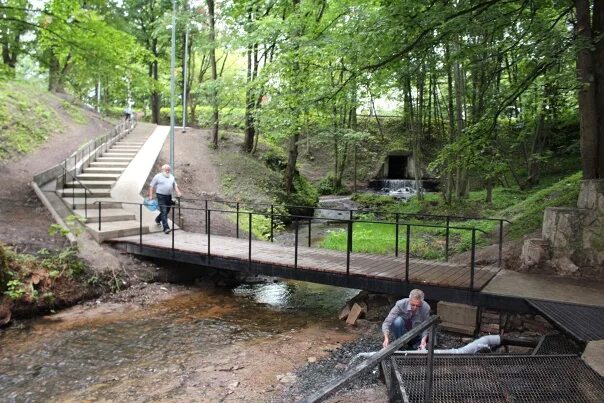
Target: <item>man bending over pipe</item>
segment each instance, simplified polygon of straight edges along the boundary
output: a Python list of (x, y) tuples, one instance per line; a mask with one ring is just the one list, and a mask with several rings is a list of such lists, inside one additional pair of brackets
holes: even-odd
[[(390, 332), (396, 339), (402, 336), (408, 331), (417, 326), (428, 318), (430, 313), (430, 307), (428, 303), (424, 301), (424, 292), (418, 289), (414, 289), (409, 293), (409, 298), (405, 298), (397, 301), (384, 321), (382, 325), (382, 331), (384, 335), (383, 348), (387, 347), (390, 343)], [(427, 343), (428, 335), (428, 328), (422, 334), (421, 341), (417, 338), (411, 342), (412, 348), (424, 349)]]

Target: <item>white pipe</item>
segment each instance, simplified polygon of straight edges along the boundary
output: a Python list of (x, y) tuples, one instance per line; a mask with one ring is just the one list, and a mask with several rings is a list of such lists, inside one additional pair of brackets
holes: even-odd
[[(468, 344), (460, 348), (455, 349), (438, 349), (434, 350), (434, 354), (474, 354), (482, 350), (489, 349), (501, 345), (501, 337), (498, 335), (488, 335), (475, 340)], [(363, 352), (357, 354), (351, 361), (348, 366), (350, 367), (357, 358), (369, 358), (377, 352)], [(420, 350), (406, 350), (402, 351), (405, 355), (410, 354), (424, 354), (428, 352), (427, 348)]]

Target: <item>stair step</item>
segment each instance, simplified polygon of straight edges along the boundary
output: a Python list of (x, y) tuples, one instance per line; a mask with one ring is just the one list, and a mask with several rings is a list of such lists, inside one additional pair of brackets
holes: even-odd
[(116, 180), (92, 181), (94, 180), (81, 180), (80, 182), (74, 181), (66, 182), (64, 186), (66, 188), (70, 188), (72, 187), (79, 188), (83, 185), (90, 189), (97, 188), (102, 188), (111, 189)]
[(109, 166), (105, 167), (89, 167), (84, 169), (84, 174), (92, 173), (93, 174), (121, 174), (124, 170), (124, 168), (120, 167), (113, 167)]
[(112, 150), (115, 149), (127, 151), (136, 151), (140, 149), (142, 145), (134, 145), (117, 143), (111, 148)]
[[(101, 223), (101, 230), (98, 231), (98, 223), (91, 223), (86, 225), (95, 238), (100, 241), (113, 238), (137, 235), (140, 233), (140, 229), (138, 221), (134, 220), (130, 220), (126, 221), (105, 222)], [(150, 232), (148, 226), (142, 226), (142, 233), (145, 234)]]
[(97, 162), (115, 162), (128, 163), (132, 160), (131, 158), (117, 157), (99, 157), (98, 159), (97, 157)]
[[(117, 209), (122, 208), (122, 203), (114, 201), (110, 198), (98, 197), (93, 197), (91, 198), (87, 198), (87, 208), (89, 212), (99, 207), (98, 203), (94, 203), (100, 201), (102, 209)], [(73, 199), (69, 197), (62, 197), (63, 202), (73, 210), (84, 210), (85, 204), (85, 199), (82, 197)]]
[(117, 173), (91, 173), (85, 172), (83, 173), (78, 175), (77, 177), (80, 181), (91, 180), (99, 181), (108, 180), (117, 180), (121, 174)]
[(110, 168), (124, 168), (128, 166), (130, 162), (111, 162), (99, 161), (95, 161), (90, 164), (90, 167), (97, 168), (101, 168), (105, 167)]
[[(135, 214), (132, 213), (123, 209), (109, 209), (103, 208), (101, 213), (101, 217), (102, 221), (101, 226), (106, 222), (121, 221), (137, 221)], [(87, 212), (87, 223), (98, 223), (99, 219), (98, 212), (98, 208), (96, 209), (89, 209)], [(86, 211), (83, 209), (78, 209), (73, 211), (82, 217), (86, 217)]]
[[(84, 198), (84, 194), (86, 193), (86, 190), (82, 188), (65, 188), (63, 189), (57, 189), (56, 192), (60, 197), (68, 198), (72, 199), (72, 195), (77, 198)], [(100, 189), (90, 189), (91, 193), (87, 193), (86, 198), (110, 197), (110, 189)]]
[(116, 158), (127, 158), (131, 159), (137, 154), (134, 152), (114, 152), (111, 150), (107, 152), (106, 152), (101, 155), (101, 157)]

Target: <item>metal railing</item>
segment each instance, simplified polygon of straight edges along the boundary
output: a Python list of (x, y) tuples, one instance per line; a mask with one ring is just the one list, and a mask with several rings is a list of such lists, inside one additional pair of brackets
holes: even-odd
[(58, 164), (34, 176), (33, 181), (40, 186), (57, 179), (57, 188), (62, 188), (67, 178), (67, 173), (71, 173), (71, 177), (77, 177), (78, 174), (101, 154), (109, 149), (112, 145), (131, 131), (138, 124), (135, 115), (131, 121), (122, 121), (114, 127), (106, 134), (89, 141), (80, 147), (73, 153)]
[[(274, 223), (273, 219), (275, 206), (277, 206), (288, 209), (305, 209), (312, 210), (314, 215), (316, 210), (333, 211), (347, 213), (349, 221), (362, 222), (355, 217), (355, 213), (369, 213), (378, 216), (394, 216), (396, 222), (400, 221), (402, 217), (421, 217), (429, 219), (437, 219), (444, 220), (445, 224), (437, 227), (445, 229), (445, 261), (449, 261), (450, 253), (450, 231), (457, 228), (451, 225), (451, 221), (460, 220), (493, 221), (498, 222), (498, 265), (500, 268), (502, 261), (502, 253), (504, 237), (504, 222), (510, 223), (509, 220), (498, 218), (481, 218), (450, 215), (438, 215), (418, 213), (412, 213), (388, 212), (379, 210), (363, 209), (348, 209), (330, 208), (310, 206), (288, 205), (277, 205), (269, 203), (246, 203), (234, 201), (207, 199), (191, 199), (181, 198), (181, 202), (192, 202), (195, 204), (202, 202), (207, 210), (211, 203), (221, 204), (234, 207), (236, 211), (236, 229), (237, 239), (239, 236), (239, 215), (249, 210), (240, 211), (242, 206), (250, 206), (254, 209), (258, 207), (267, 207), (266, 213), (270, 213), (271, 217), (270, 232), (269, 240), (272, 242), (274, 238)], [(313, 217), (308, 217), (308, 242), (310, 247), (312, 220), (324, 220), (336, 222), (346, 222), (346, 220), (319, 218)], [(376, 219), (375, 223), (385, 223), (387, 221)], [(396, 238), (396, 242), (398, 246), (398, 227), (397, 225)], [(487, 235), (486, 231), (477, 230)], [(395, 248), (396, 252), (398, 257), (398, 248)]]
[[(88, 218), (88, 209), (87, 211), (88, 200), (87, 196), (90, 192), (91, 196), (93, 193), (90, 189), (81, 182), (78, 178), (74, 176), (69, 172), (65, 170), (64, 173), (65, 175), (69, 175), (70, 178), (78, 183), (84, 190), (84, 202), (85, 218)], [(76, 210), (75, 197), (75, 191), (76, 187), (72, 184), (71, 188), (72, 192), (71, 196), (72, 198), (72, 210)], [(63, 192), (63, 197), (65, 194)], [(65, 188), (62, 189), (65, 190)]]
[[(252, 264), (252, 222), (254, 216), (270, 217), (271, 228), (275, 218), (286, 219), (294, 219), (294, 269), (298, 270), (299, 244), (299, 222), (313, 219), (309, 216), (294, 216), (269, 212), (259, 212), (235, 210), (212, 209), (208, 207), (201, 208), (195, 207), (183, 207), (179, 205), (160, 205), (159, 207), (171, 207), (171, 218), (174, 226), (176, 210), (180, 210), (203, 211), (205, 232), (207, 236), (207, 252), (208, 262), (212, 255), (211, 246), (211, 230), (212, 214), (237, 214), (237, 227), (239, 227), (239, 215), (247, 215), (248, 221), (248, 264)], [(436, 225), (399, 222), (375, 221), (365, 220), (323, 219), (347, 224), (346, 269), (346, 275), (350, 276), (351, 260), (351, 255), (353, 251), (353, 224), (358, 223), (383, 224), (394, 225), (398, 235), (399, 227), (404, 226), (406, 230), (405, 259), (405, 282), (409, 283), (411, 260), (411, 227), (443, 228), (442, 226)], [(472, 227), (459, 227), (449, 226), (452, 229), (471, 232), (470, 282), (469, 289), (474, 290), (475, 266), (476, 233), (485, 231)], [(117, 203), (139, 206), (139, 245), (143, 246), (143, 234), (142, 213), (143, 203), (113, 201), (109, 203)], [(102, 201), (94, 201), (98, 206), (98, 232), (102, 231)], [(175, 242), (174, 231), (171, 231), (171, 254), (175, 255)], [(397, 235), (395, 249), (395, 256), (398, 256), (399, 240)], [(240, 233), (237, 229), (237, 238)]]

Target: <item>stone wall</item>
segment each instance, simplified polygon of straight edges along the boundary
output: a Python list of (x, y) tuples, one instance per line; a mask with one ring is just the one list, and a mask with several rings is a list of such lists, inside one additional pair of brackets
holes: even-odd
[(526, 240), (523, 246), (521, 270), (528, 271), (548, 272), (563, 275), (568, 275), (580, 277), (601, 278), (604, 274), (604, 180), (582, 180), (577, 208), (548, 208), (544, 213), (544, 217), (541, 238), (535, 238)]

